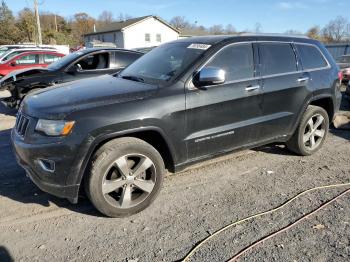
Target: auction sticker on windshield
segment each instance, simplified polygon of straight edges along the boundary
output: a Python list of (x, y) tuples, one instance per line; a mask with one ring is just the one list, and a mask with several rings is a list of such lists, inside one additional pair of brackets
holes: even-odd
[(210, 45), (204, 44), (192, 43), (192, 44), (187, 47), (187, 48), (196, 49), (206, 50), (212, 46)]

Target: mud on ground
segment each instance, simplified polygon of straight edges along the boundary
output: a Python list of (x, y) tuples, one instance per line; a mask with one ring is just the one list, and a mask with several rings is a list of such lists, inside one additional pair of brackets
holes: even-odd
[[(72, 205), (67, 201), (49, 195), (36, 188), (17, 164), (10, 147), (10, 130), (14, 123), (14, 112), (0, 107), (0, 262), (10, 258), (16, 261), (173, 261), (182, 259), (197, 243), (225, 225), (250, 215), (276, 207), (300, 192), (316, 186), (350, 182), (350, 131), (332, 129), (330, 134), (322, 150), (311, 157), (300, 157), (291, 153), (281, 145), (270, 145), (256, 149), (233, 154), (198, 165), (178, 174), (166, 176), (163, 190), (153, 205), (141, 213), (127, 218), (115, 219), (104, 217), (97, 212), (86, 199), (81, 199), (78, 205)], [(287, 231), (265, 242), (241, 257), (241, 261), (350, 261), (350, 193), (329, 206)], [(194, 254), (191, 261), (225, 261), (247, 246), (261, 238), (291, 223), (342, 192), (345, 188), (331, 189), (309, 193), (277, 212), (236, 226), (215, 237)], [(348, 103), (344, 101), (342, 110), (348, 110)]]

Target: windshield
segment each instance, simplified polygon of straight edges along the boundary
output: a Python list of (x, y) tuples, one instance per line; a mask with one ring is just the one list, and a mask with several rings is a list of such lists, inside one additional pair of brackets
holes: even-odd
[(137, 81), (137, 80), (148, 83), (158, 84), (170, 81), (170, 80), (174, 79), (182, 73), (202, 55), (209, 46), (207, 44), (205, 49), (197, 47), (199, 45), (186, 42), (178, 42), (174, 43), (165, 44), (154, 49), (137, 60), (125, 69), (118, 75), (121, 77)]
[(83, 53), (78, 51), (76, 52), (74, 52), (65, 56), (49, 65), (47, 68), (50, 70), (56, 70), (61, 68), (69, 64), (77, 58), (81, 56)]
[(350, 56), (342, 56), (338, 58), (337, 61), (339, 63), (350, 63)]
[(0, 58), (2, 55), (3, 54), (9, 50), (9, 48), (7, 47), (1, 47), (0, 50)]
[(0, 57), (2, 57), (2, 61), (7, 61), (13, 57), (17, 56), (19, 54), (25, 52), (23, 51), (13, 51), (12, 53), (12, 49), (11, 51), (9, 51), (5, 53)]
[(3, 52), (1, 51), (2, 52), (0, 58), (2, 58), (8, 55), (11, 51), (12, 50), (7, 50)]

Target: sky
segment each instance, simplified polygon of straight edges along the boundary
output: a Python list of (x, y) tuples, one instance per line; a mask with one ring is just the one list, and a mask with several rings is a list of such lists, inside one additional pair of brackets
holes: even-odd
[[(67, 18), (71, 17), (78, 12), (85, 12), (96, 18), (105, 10), (112, 12), (116, 18), (122, 13), (135, 17), (149, 15), (157, 15), (166, 20), (170, 20), (173, 16), (184, 16), (190, 22), (209, 27), (215, 24), (220, 24), (224, 25), (231, 24), (239, 31), (254, 30), (256, 23), (260, 23), (262, 32), (271, 33), (282, 33), (289, 30), (295, 30), (301, 32), (305, 32), (311, 27), (315, 25), (323, 26), (333, 19), (340, 15), (348, 17), (350, 0), (38, 0), (40, 11), (51, 11)], [(25, 7), (33, 8), (33, 0), (5, 0), (6, 3), (15, 14)]]

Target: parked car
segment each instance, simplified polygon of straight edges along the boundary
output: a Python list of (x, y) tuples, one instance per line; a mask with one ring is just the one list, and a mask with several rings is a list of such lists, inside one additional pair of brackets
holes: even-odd
[(0, 90), (9, 90), (12, 96), (1, 101), (8, 107), (18, 107), (23, 98), (30, 92), (33, 92), (43, 88), (61, 83), (68, 82), (84, 78), (92, 77), (104, 74), (113, 74), (118, 72), (144, 54), (142, 53), (123, 49), (111, 48), (106, 49), (86, 49), (72, 53), (53, 63), (46, 68), (34, 68), (26, 70), (16, 71), (1, 79), (0, 84)]
[(38, 51), (42, 51), (57, 52), (57, 50), (49, 49), (45, 49), (33, 47), (34, 48), (24, 48), (12, 49), (6, 52), (1, 55), (0, 56), (0, 63), (4, 63), (14, 57), (20, 54), (25, 52)]
[(0, 56), (4, 53), (14, 49), (18, 49), (23, 47), (22, 46), (14, 45), (3, 45), (1, 46), (0, 47)]
[(350, 54), (348, 55), (343, 55), (336, 60), (338, 65), (342, 72), (343, 76), (343, 81), (347, 83), (350, 79)]
[(239, 149), (250, 148), (273, 142), (284, 142), (291, 151), (303, 156), (313, 154), (321, 148), (327, 135), (330, 122), (339, 108), (341, 100), (339, 70), (335, 62), (324, 46), (317, 41), (301, 37), (244, 34), (240, 36), (215, 36), (187, 38), (164, 44), (146, 54), (126, 68), (117, 76), (108, 75), (77, 81), (38, 92), (24, 99), (18, 113), (16, 125), (12, 132), (12, 144), (19, 163), (38, 187), (42, 190), (77, 203), (79, 191), (83, 181), (87, 195), (95, 207), (105, 215), (113, 217), (127, 216), (145, 209), (157, 197), (162, 185), (165, 169), (175, 173), (191, 164)]
[(36, 67), (45, 67), (64, 56), (64, 55), (56, 52), (50, 51), (31, 51), (29, 52), (24, 52), (17, 55), (6, 61), (7, 62), (0, 63), (0, 78), (2, 78), (8, 74), (14, 71), (24, 69)]
[(135, 50), (143, 53), (147, 53), (157, 47), (158, 46), (153, 46), (152, 47), (148, 47), (138, 48), (133, 49)]

